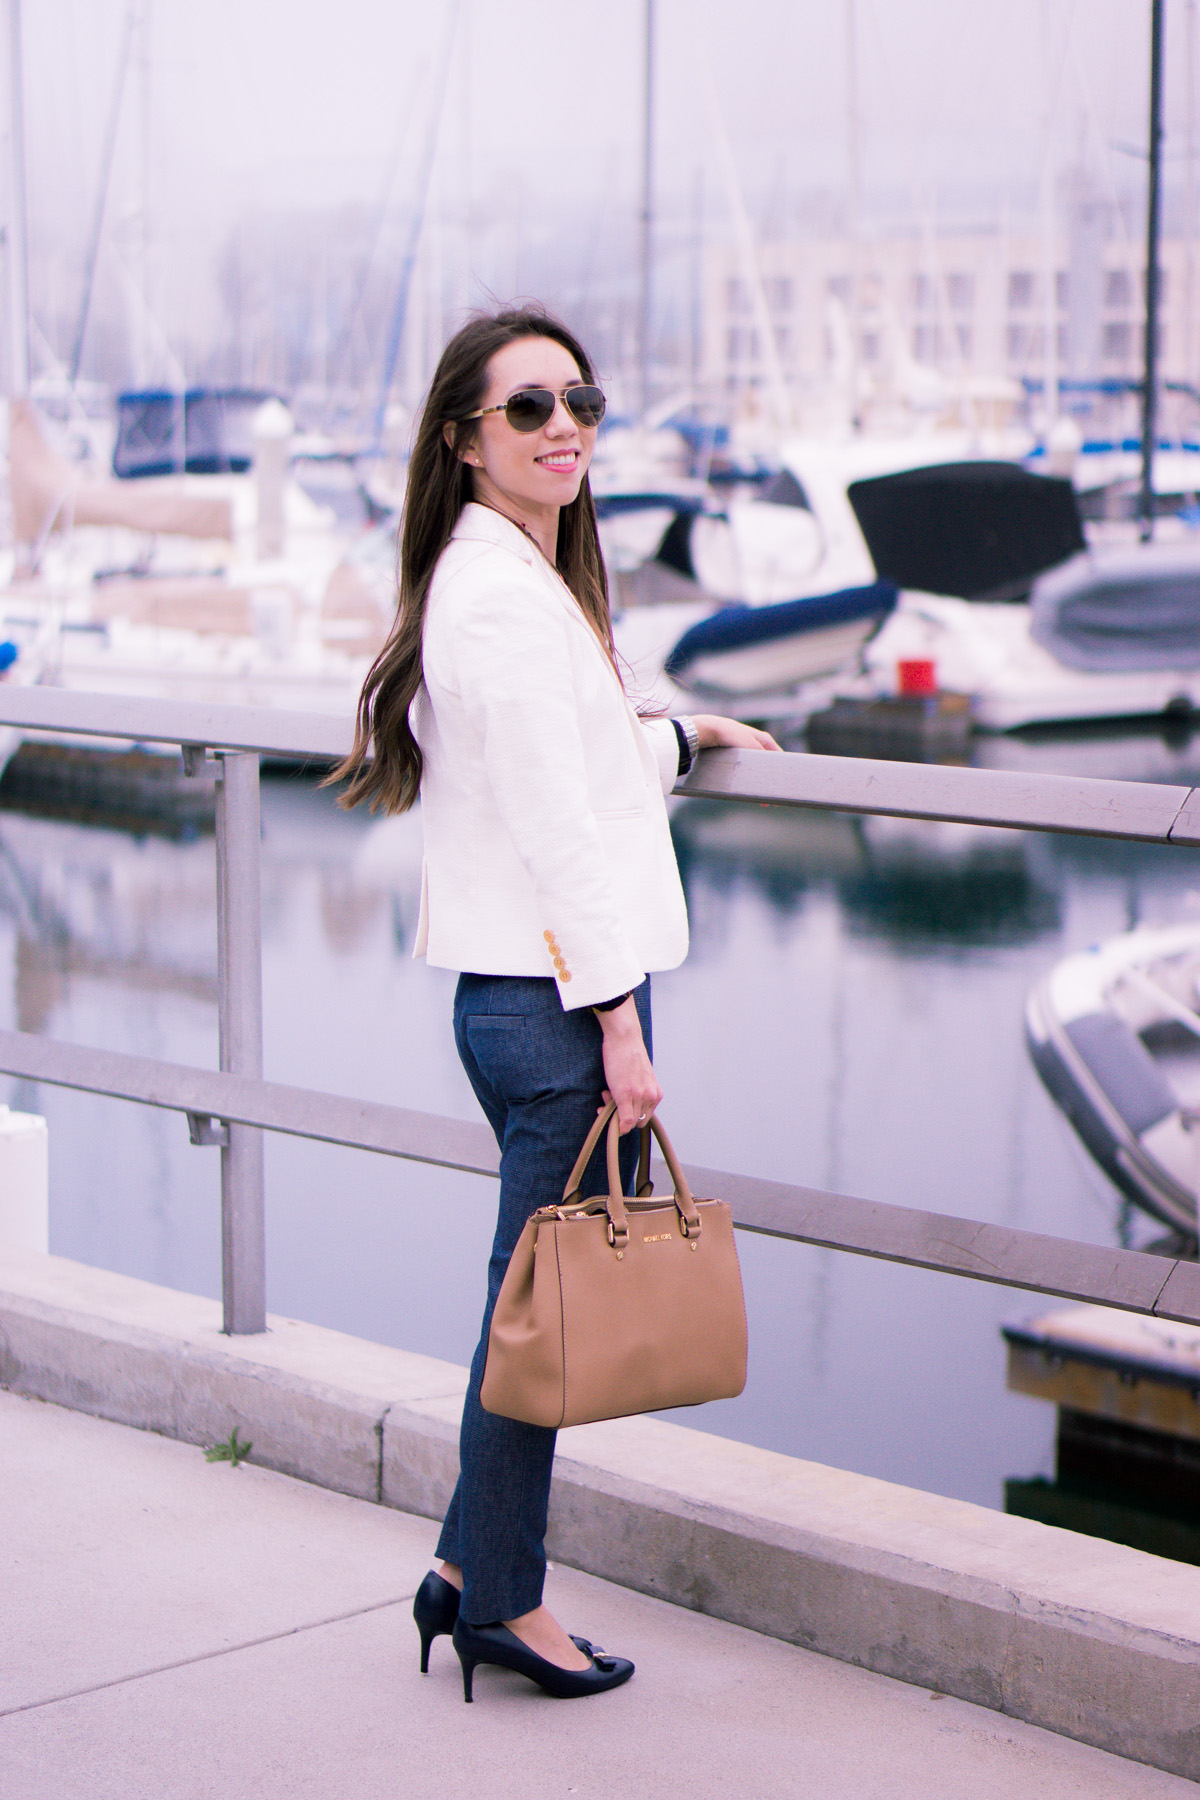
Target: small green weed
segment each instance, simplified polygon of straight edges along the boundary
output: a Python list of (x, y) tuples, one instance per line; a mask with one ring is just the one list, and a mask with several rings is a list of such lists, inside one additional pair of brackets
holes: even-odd
[(236, 1424), (228, 1439), (217, 1443), (205, 1449), (204, 1454), (209, 1463), (228, 1462), (235, 1468), (248, 1457), (253, 1447), (252, 1443), (239, 1440)]

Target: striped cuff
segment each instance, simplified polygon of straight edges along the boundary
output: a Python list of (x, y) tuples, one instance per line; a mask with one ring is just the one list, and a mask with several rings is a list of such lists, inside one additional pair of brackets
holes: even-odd
[(678, 778), (682, 778), (688, 774), (699, 751), (699, 733), (694, 721), (690, 716), (682, 715), (670, 719), (678, 740), (679, 752)]

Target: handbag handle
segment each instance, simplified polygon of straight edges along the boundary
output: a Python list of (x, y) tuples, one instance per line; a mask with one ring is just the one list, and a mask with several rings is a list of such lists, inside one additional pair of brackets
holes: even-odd
[[(564, 1187), (563, 1205), (576, 1201), (584, 1173), (602, 1132), (616, 1112), (616, 1102), (609, 1101), (599, 1111)], [(653, 1194), (653, 1186), (649, 1178), (650, 1128), (648, 1123), (639, 1129), (639, 1155), (635, 1191), (639, 1199)]]
[[(608, 1126), (607, 1157), (609, 1193), (606, 1199), (611, 1241), (620, 1248), (628, 1238), (628, 1220), (621, 1188), (618, 1157), (619, 1133), (616, 1102), (609, 1101), (597, 1115), (565, 1186), (563, 1205), (577, 1203), (583, 1174), (604, 1130)], [(636, 1190), (639, 1198), (653, 1192), (649, 1177), (649, 1157), (651, 1132), (657, 1140), (673, 1183), (673, 1197), (685, 1237), (697, 1237), (701, 1229), (701, 1221), (689, 1186), (667, 1135), (656, 1115), (640, 1128), (639, 1157)]]

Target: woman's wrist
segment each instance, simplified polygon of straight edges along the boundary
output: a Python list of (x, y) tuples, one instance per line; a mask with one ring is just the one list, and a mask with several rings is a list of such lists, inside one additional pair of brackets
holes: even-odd
[(640, 1036), (640, 1022), (632, 991), (614, 1007), (592, 1007), (605, 1035), (623, 1035), (635, 1028)]
[(592, 1010), (598, 1014), (602, 1014), (614, 1011), (630, 998), (633, 990), (626, 990), (625, 992), (605, 1002), (593, 1003)]
[(769, 733), (735, 719), (720, 715), (693, 715), (693, 722), (698, 734), (700, 749), (727, 747), (754, 749), (779, 750), (780, 746)]
[(698, 714), (692, 716), (692, 723), (697, 735), (698, 749), (705, 749), (719, 746), (721, 740), (720, 727), (722, 722), (718, 716)]

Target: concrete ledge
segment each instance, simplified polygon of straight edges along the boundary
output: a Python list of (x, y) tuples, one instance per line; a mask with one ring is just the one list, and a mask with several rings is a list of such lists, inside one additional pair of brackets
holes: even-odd
[[(576, 1428), (560, 1434), (548, 1547), (557, 1559), (640, 1590), (899, 1679), (943, 1691), (1194, 1780), (1200, 1778), (1200, 1570), (1050, 1527), (764, 1451), (650, 1418)], [(254, 1444), (252, 1460), (331, 1488), (429, 1516), (443, 1511), (456, 1475), (457, 1424), (465, 1370), (280, 1318), (262, 1338), (224, 1338), (217, 1304), (33, 1252), (0, 1252), (0, 1386), (198, 1444), (226, 1437), (235, 1424)]]

